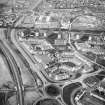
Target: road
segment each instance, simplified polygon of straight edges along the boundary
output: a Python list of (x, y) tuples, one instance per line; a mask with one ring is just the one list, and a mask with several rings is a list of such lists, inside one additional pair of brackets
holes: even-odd
[[(17, 51), (18, 49), (23, 57), (24, 59), (25, 57), (25, 59), (28, 63), (29, 64), (31, 69), (29, 69), (30, 71), (29, 72), (33, 75), (32, 73), (34, 72), (35, 73), (36, 72), (41, 79), (45, 82), (47, 82), (45, 78), (44, 79), (43, 75), (41, 75), (40, 71), (41, 67), (41, 63), (40, 65), (35, 58), (25, 49), (23, 48), (18, 40), (16, 33), (16, 29), (12, 29), (10, 35), (9, 34), (10, 40), (14, 45), (17, 49)], [(24, 16), (22, 17), (21, 18), (15, 25), (15, 27), (16, 27), (21, 24), (21, 22), (24, 18)]]
[(94, 61), (88, 58), (81, 54), (71, 42), (72, 42), (70, 37), (70, 41), (69, 41), (72, 48), (73, 48), (75, 56), (82, 60), (83, 61), (87, 64), (91, 64), (92, 63), (97, 65), (103, 68), (104, 70), (105, 68), (103, 65), (101, 65)]
[[(40, 71), (38, 71), (37, 69), (35, 70), (36, 67), (35, 67), (35, 64), (38, 64), (38, 62), (35, 59), (34, 60), (32, 56), (30, 56), (30, 53), (28, 51), (26, 51), (27, 50), (21, 47), (20, 43), (18, 42), (18, 40), (17, 40), (17, 36), (15, 35), (15, 29), (12, 30), (12, 32), (11, 32), (11, 39), (14, 45), (19, 49), (20, 52), (22, 53), (22, 55), (24, 55), (25, 58), (27, 59), (27, 60), (33, 69), (38, 73), (38, 75), (41, 75)], [(99, 66), (102, 66), (96, 63), (96, 62), (94, 62), (93, 61), (87, 58), (78, 52), (75, 47), (72, 45), (72, 43), (69, 44), (72, 46), (72, 48), (74, 49), (74, 52), (76, 56), (82, 59), (82, 60), (88, 64), (88, 63), (90, 64), (89, 62), (99, 65)], [(24, 17), (19, 20), (15, 25), (15, 27), (18, 27), (19, 24), (21, 24), (22, 19), (24, 19)], [(71, 39), (70, 39), (70, 42), (71, 42)], [(71, 30), (69, 30), (70, 32)], [(85, 60), (85, 61), (84, 60)], [(33, 65), (34, 64), (34, 65)], [(44, 79), (44, 78), (43, 79)]]
[[(41, 67), (41, 63), (40, 65), (35, 58), (24, 48), (23, 48), (19, 42), (18, 40), (17, 42), (17, 38), (16, 35), (15, 30), (12, 30), (11, 35), (11, 40), (12, 42), (20, 52), (29, 64), (31, 69), (30, 70), (32, 70), (38, 74), (42, 79), (43, 80), (47, 81), (43, 78), (43, 77), (40, 72)], [(31, 72), (32, 72), (33, 71), (31, 71)]]
[[(40, 64), (31, 56), (29, 52), (28, 52), (23, 48), (22, 48), (20, 44), (17, 40), (16, 31), (16, 29), (14, 28), (14, 30), (13, 28), (9, 34), (10, 38), (12, 42), (21, 53), (29, 64), (30, 64), (31, 69), (30, 70), (32, 69), (33, 71), (30, 71), (32, 75), (33, 72), (34, 71), (35, 72), (40, 76), (43, 81), (47, 82), (45, 78), (43, 76), (42, 74), (41, 76), (40, 67), (38, 67), (42, 65)], [(14, 59), (11, 54), (8, 55), (6, 52), (8, 52), (9, 54), (9, 50), (8, 50), (4, 52), (12, 59), (13, 63), (13, 65), (14, 65), (16, 69), (13, 70), (15, 77), (16, 75), (17, 85), (17, 90), (19, 94), (18, 95), (19, 101), (19, 105), (24, 105), (24, 97), (23, 93), (24, 95), (23, 90), (23, 86), (20, 73), (19, 72), (19, 68), (16, 63)], [(75, 51), (75, 53), (77, 56), (82, 58), (82, 57), (87, 59), (86, 57), (82, 55), (76, 50), (72, 44), (71, 44)], [(16, 23), (14, 27), (17, 27), (21, 24), (22, 19), (24, 19), (24, 16), (20, 18)], [(96, 64), (96, 62), (94, 62), (88, 59), (88, 62), (89, 61)], [(2, 45), (2, 46), (1, 45), (2, 43), (0, 44), (1, 48), (3, 46), (3, 48), (5, 48), (5, 46)]]
[(29, 10), (33, 10), (35, 8), (42, 2), (44, 1), (42, 0), (31, 0), (32, 2), (32, 4), (29, 8)]
[(16, 85), (18, 99), (17, 101), (19, 105), (24, 105), (24, 96), (23, 89), (23, 85), (20, 72), (18, 71), (20, 71), (19, 68), (16, 63), (13, 57), (6, 46), (4, 44), (0, 39), (0, 47), (5, 55), (10, 61), (12, 65), (13, 69), (11, 69), (14, 77), (15, 79), (15, 80), (17, 87)]

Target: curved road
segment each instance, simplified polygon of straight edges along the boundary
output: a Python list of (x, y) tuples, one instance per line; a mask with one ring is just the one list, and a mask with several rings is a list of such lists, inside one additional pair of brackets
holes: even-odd
[(16, 86), (17, 91), (17, 95), (18, 97), (17, 96), (18, 100), (17, 101), (19, 105), (24, 105), (24, 97), (23, 88), (23, 84), (21, 78), (21, 76), (19, 68), (16, 63), (13, 57), (6, 46), (4, 44), (0, 39), (0, 47), (7, 58), (8, 59), (9, 59), (13, 67), (12, 72), (14, 75), (12, 76), (14, 76), (17, 87)]
[[(43, 74), (42, 76), (39, 70), (40, 67), (41, 69), (41, 64), (39, 64), (35, 58), (31, 56), (29, 52), (22, 47), (19, 42), (16, 35), (16, 30), (14, 29), (12, 29), (9, 37), (10, 37), (10, 39), (14, 45), (15, 47), (16, 45), (16, 47), (20, 52), (26, 60), (30, 65), (30, 69), (31, 67), (30, 71), (32, 68), (33, 71), (37, 73), (39, 77), (41, 77), (42, 80), (46, 82), (46, 80), (43, 76)], [(21, 22), (24, 18), (24, 16), (22, 17), (21, 18), (15, 25), (16, 27), (21, 24)], [(32, 72), (31, 70), (30, 72)]]
[[(41, 75), (40, 70), (39, 72), (39, 68), (35, 68), (38, 67), (34, 65), (39, 64), (36, 60), (32, 58), (33, 57), (29, 55), (31, 54), (27, 53), (28, 52), (22, 49), (24, 48), (20, 48), (19, 44), (16, 39), (15, 29), (12, 29), (9, 35), (11, 36), (9, 36), (11, 40), (13, 43), (22, 54), (26, 60), (27, 60), (30, 65), (30, 67), (34, 70), (35, 70), (36, 73), (41, 77), (43, 81), (45, 80), (46, 81), (44, 77), (42, 76)], [(18, 84), (17, 89), (19, 93), (18, 95), (19, 101), (19, 105), (24, 105), (24, 100), (23, 91), (23, 87), (21, 86), (23, 86), (21, 78), (19, 71), (19, 69), (16, 64), (16, 62), (14, 62), (14, 64), (17, 68), (17, 69), (13, 71), (16, 76), (17, 82), (17, 86)], [(96, 64), (98, 63), (92, 61), (79, 53), (72, 44), (72, 43), (70, 43), (75, 51), (75, 55), (77, 55), (79, 57), (88, 59), (86, 60)], [(16, 26), (20, 25), (22, 20), (23, 18), (24, 20), (24, 16), (20, 19), (19, 20), (15, 25)], [(11, 54), (8, 55), (12, 58), (13, 62), (14, 60), (14, 58), (10, 56)], [(8, 52), (10, 51), (5, 51)], [(71, 42), (71, 40), (69, 41)]]

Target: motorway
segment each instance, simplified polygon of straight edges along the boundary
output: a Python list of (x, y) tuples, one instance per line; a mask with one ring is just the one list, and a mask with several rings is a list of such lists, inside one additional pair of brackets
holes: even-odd
[[(36, 62), (38, 61), (32, 57), (30, 53), (28, 53), (25, 49), (21, 47), (20, 43), (18, 41), (16, 34), (16, 30), (17, 29), (13, 28), (12, 27), (11, 32), (7, 33), (10, 38), (10, 39), (15, 46), (21, 53), (25, 59), (27, 63), (28, 64), (29, 64), (31, 69), (29, 69), (31, 74), (33, 75), (33, 72), (36, 72), (41, 79), (42, 79), (45, 84), (47, 83), (47, 80), (45, 79), (40, 71), (42, 70), (41, 66), (42, 65), (38, 63), (40, 62)], [(24, 105), (24, 93), (23, 89), (24, 90), (22, 81), (20, 72), (18, 71), (20, 71), (18, 65), (17, 67), (17, 63), (16, 63), (14, 58), (9, 51), (5, 46), (2, 41), (1, 43), (0, 41), (0, 48), (2, 48), (2, 49), (5, 53), (6, 56), (10, 59), (13, 66), (14, 67), (13, 72), (16, 79), (17, 87), (18, 102), (20, 102), (17, 104), (22, 105)], [(77, 55), (77, 57), (87, 58), (80, 54), (75, 48), (72, 44), (71, 44), (75, 51), (75, 55)], [(15, 27), (19, 27), (17, 26), (20, 25), (23, 18), (24, 20), (24, 17), (20, 18), (22, 19), (18, 19), (20, 20), (16, 22)], [(88, 59), (88, 61), (89, 61), (96, 64), (96, 62), (94, 62)]]
[[(4, 35), (3, 29), (4, 29), (6, 28), (1, 28), (0, 31), (1, 36), (0, 40), (1, 39), (3, 43), (0, 42), (0, 47), (4, 49), (5, 53), (6, 56), (10, 59), (12, 64), (13, 64), (14, 68), (15, 69), (12, 69), (13, 74), (14, 72), (14, 77), (17, 85), (16, 87), (17, 95), (18, 101), (17, 99), (18, 105), (24, 105), (25, 101), (24, 103), (24, 94), (25, 90), (29, 90), (29, 89), (39, 91), (40, 96), (41, 95), (40, 93), (40, 86), (43, 87), (41, 86), (43, 85), (39, 85), (43, 82), (39, 83), (39, 81), (40, 79), (45, 82), (46, 82), (45, 77), (44, 79), (40, 72), (40, 70), (39, 70), (41, 65), (37, 62), (36, 61), (31, 55), (30, 57), (30, 54), (25, 51), (23, 47), (22, 49), (20, 45), (18, 41), (17, 43), (16, 35), (16, 31), (15, 29), (7, 28), (7, 35), (8, 36)], [(28, 69), (32, 76), (35, 77), (34, 79), (37, 86), (39, 86), (39, 87), (35, 88), (36, 89), (30, 88), (28, 89), (24, 87), (23, 85), (23, 81), (21, 77), (21, 73), (17, 64), (18, 61), (17, 60), (13, 53), (13, 49), (12, 48), (11, 41), (14, 46), (13, 47), (16, 47), (18, 52), (17, 53), (20, 52), (22, 57), (21, 59), (22, 59), (24, 63), (29, 69)], [(20, 24), (20, 23), (23, 18), (22, 18), (17, 22), (16, 22), (15, 26)], [(18, 53), (17, 55), (19, 56)], [(5, 50), (6, 48), (6, 52)], [(16, 53), (16, 51), (14, 52)], [(7, 38), (9, 39), (6, 39)]]
[(23, 85), (20, 72), (18, 71), (20, 71), (19, 68), (16, 63), (13, 57), (6, 46), (4, 45), (3, 41), (0, 40), (0, 47), (7, 59), (11, 62), (11, 67), (12, 65), (13, 69), (11, 69), (13, 74), (13, 76), (17, 86), (16, 85), (17, 95), (17, 99), (18, 105), (24, 105), (24, 98)]

